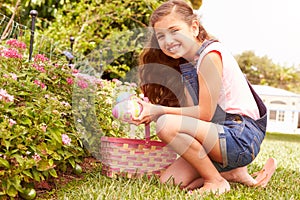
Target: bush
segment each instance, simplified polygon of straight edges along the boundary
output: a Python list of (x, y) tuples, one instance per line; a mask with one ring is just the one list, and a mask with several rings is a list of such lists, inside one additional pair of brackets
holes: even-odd
[(1, 140), (0, 147), (0, 184), (1, 190), (0, 195), (8, 195), (12, 197), (17, 196), (18, 192), (23, 193), (27, 188), (23, 186), (33, 181), (39, 181), (47, 179), (49, 177), (57, 177), (57, 170), (65, 171), (68, 166), (76, 167), (76, 163), (80, 163), (82, 158), (85, 154), (83, 146), (81, 143), (79, 134), (74, 129), (74, 124), (72, 121), (72, 113), (71, 102), (72, 86), (69, 81), (73, 78), (72, 71), (65, 65), (58, 63), (53, 64), (45, 57), (39, 54), (35, 55), (33, 62), (27, 62), (23, 56), (23, 52), (26, 47), (26, 45), (16, 40), (8, 40), (5, 47), (1, 45), (0, 54), (0, 61), (1, 65), (0, 72), (0, 136)]
[(119, 121), (113, 118), (111, 110), (116, 96), (122, 91), (128, 91), (138, 96), (137, 84), (124, 82), (114, 79), (112, 81), (100, 79), (93, 71), (82, 68), (78, 70), (68, 66), (65, 61), (51, 61), (43, 55), (39, 54), (35, 55), (32, 62), (28, 62), (24, 56), (26, 45), (16, 40), (9, 40), (0, 47), (0, 136), (1, 140), (0, 147), (0, 196), (16, 197), (18, 193), (23, 196), (33, 189), (32, 181), (40, 182), (51, 177), (58, 178), (58, 172), (65, 172), (70, 166), (74, 169), (82, 162), (83, 158), (92, 154), (98, 156), (100, 136), (127, 137), (130, 130), (130, 125)]

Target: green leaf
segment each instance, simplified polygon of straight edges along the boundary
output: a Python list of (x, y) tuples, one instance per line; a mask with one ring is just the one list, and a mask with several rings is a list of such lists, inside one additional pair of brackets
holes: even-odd
[(31, 126), (32, 124), (31, 120), (28, 118), (22, 118), (21, 120), (21, 124)]
[(35, 169), (33, 169), (32, 172), (34, 179), (35, 180), (39, 182), (40, 182), (40, 174), (39, 176), (40, 172), (39, 172)]
[(26, 170), (22, 171), (23, 174), (33, 179), (32, 173), (28, 170)]
[(17, 189), (12, 185), (9, 185), (9, 188), (7, 190), (7, 194), (11, 197), (15, 197), (18, 193)]
[(75, 168), (76, 163), (75, 162), (74, 158), (73, 157), (69, 159), (68, 160), (71, 165), (73, 169), (74, 168)]
[(49, 129), (49, 133), (50, 132), (52, 137), (59, 143), (62, 143), (61, 139), (60, 135), (61, 137), (61, 131), (62, 133), (61, 129), (57, 128), (51, 128), (53, 129)]
[(26, 96), (30, 95), (30, 93), (25, 91), (19, 91), (18, 94), (20, 96)]
[(54, 162), (53, 159), (50, 159), (49, 161), (49, 165), (52, 166), (53, 166)]
[(11, 183), (12, 183), (12, 184), (16, 190), (21, 191), (22, 191), (21, 181), (21, 177), (19, 176), (14, 176)]
[(57, 178), (58, 177), (55, 169), (53, 168), (49, 170), (50, 175), (53, 177)]
[(10, 165), (8, 161), (2, 158), (0, 158), (0, 167), (6, 167), (8, 170), (10, 167)]
[(6, 149), (8, 150), (11, 145), (9, 141), (6, 140), (4, 141)]
[(51, 154), (52, 158), (56, 160), (60, 160), (63, 158), (55, 152)]
[(37, 170), (40, 171), (44, 171), (48, 170), (51, 166), (50, 166), (48, 161), (46, 160), (42, 160), (38, 162), (37, 165)]

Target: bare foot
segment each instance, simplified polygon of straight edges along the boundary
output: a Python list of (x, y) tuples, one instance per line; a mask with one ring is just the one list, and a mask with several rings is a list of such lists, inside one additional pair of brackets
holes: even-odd
[[(221, 174), (227, 181), (241, 183), (246, 185), (249, 186), (266, 187), (270, 179), (275, 171), (277, 167), (277, 163), (276, 159), (272, 158), (269, 158), (265, 164), (262, 170), (258, 171), (251, 175), (249, 174), (246, 166), (244, 167), (237, 168), (226, 172), (222, 172)], [(256, 178), (254, 180), (253, 176), (254, 177)]]
[(204, 182), (204, 186), (197, 190), (196, 189), (198, 195), (199, 192), (202, 195), (208, 194), (212, 193), (216, 195), (220, 195), (226, 192), (230, 191), (230, 184), (229, 184), (225, 179), (219, 180), (212, 182)]
[(262, 170), (251, 175), (254, 177), (256, 177), (255, 180), (257, 182), (254, 186), (262, 187), (266, 187), (268, 183), (275, 171), (277, 167), (277, 163), (276, 159), (272, 158), (269, 158), (265, 164)]
[(248, 186), (253, 186), (258, 183), (257, 182), (248, 172), (248, 170), (246, 166), (244, 167), (242, 167), (231, 170), (226, 172), (222, 172), (221, 174), (227, 181), (232, 182), (240, 183), (244, 184)]
[(192, 190), (202, 187), (204, 183), (204, 179), (202, 178), (198, 178), (196, 179), (187, 186), (186, 185), (185, 189), (190, 190)]

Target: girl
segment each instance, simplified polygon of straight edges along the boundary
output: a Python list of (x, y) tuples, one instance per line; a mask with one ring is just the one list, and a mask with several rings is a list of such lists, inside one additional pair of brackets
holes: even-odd
[(143, 106), (143, 110), (139, 117), (135, 118), (133, 123), (138, 124), (156, 121), (156, 130), (158, 137), (176, 151), (180, 156), (174, 163), (169, 166), (160, 178), (163, 183), (173, 177), (175, 184), (180, 184), (184, 188), (191, 189), (200, 188), (199, 192), (212, 192), (220, 194), (230, 190), (229, 180), (255, 186), (266, 186), (276, 167), (276, 159), (269, 159), (264, 168), (254, 180), (248, 173), (247, 165), (251, 163), (258, 153), (265, 135), (266, 121), (266, 109), (262, 102), (245, 78), (235, 60), (219, 42), (212, 40), (200, 23), (192, 8), (185, 1), (171, 0), (164, 3), (154, 11), (150, 19), (150, 27), (154, 29), (149, 42), (149, 46), (144, 49), (140, 57), (140, 68), (139, 72), (142, 92), (149, 98), (150, 102), (138, 101)]

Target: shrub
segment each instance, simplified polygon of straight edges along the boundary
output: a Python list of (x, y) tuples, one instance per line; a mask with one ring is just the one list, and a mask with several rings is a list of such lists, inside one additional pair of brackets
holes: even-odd
[[(112, 81), (100, 79), (96, 74), (85, 69), (78, 69), (71, 68), (63, 61), (51, 61), (43, 55), (39, 54), (35, 55), (32, 62), (28, 62), (24, 57), (24, 44), (16, 40), (9, 40), (0, 47), (0, 136), (1, 140), (0, 147), (0, 196), (6, 196), (15, 197), (19, 194), (25, 196), (27, 191), (32, 191), (32, 182), (46, 180), (50, 177), (58, 177), (58, 171), (64, 172), (69, 167), (76, 168), (85, 156), (92, 154), (99, 158), (100, 136), (127, 137), (132, 127), (128, 124), (114, 119), (111, 112), (115, 99), (119, 92), (128, 91), (139, 96), (136, 84), (120, 81), (114, 78)], [(142, 127), (137, 127), (137, 134), (143, 133)], [(136, 137), (143, 137), (143, 135), (136, 135)]]
[(33, 181), (38, 181), (45, 180), (50, 177), (57, 177), (57, 170), (65, 171), (68, 166), (76, 167), (76, 163), (80, 163), (85, 153), (79, 134), (75, 131), (72, 114), (71, 99), (73, 85), (69, 82), (74, 77), (71, 69), (62, 63), (52, 63), (44, 56), (39, 54), (35, 55), (33, 62), (28, 62), (23, 58), (24, 44), (14, 40), (9, 40), (0, 49), (0, 61), (1, 65), (0, 72), (0, 136), (1, 140), (0, 147), (0, 195), (7, 195), (13, 197), (17, 196), (18, 192), (23, 193), (26, 189), (25, 185)]

